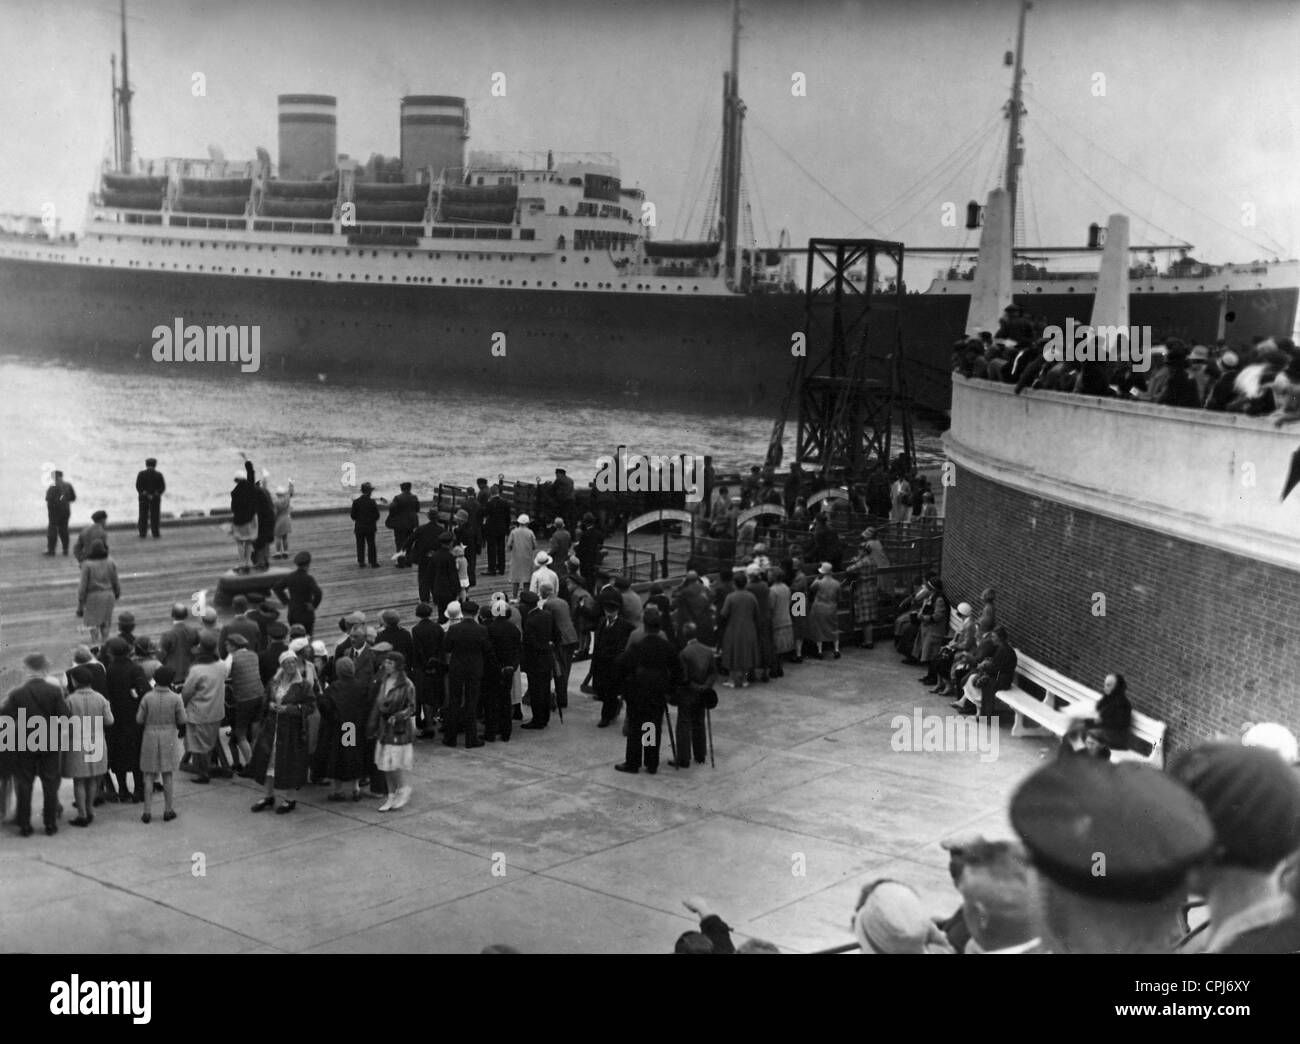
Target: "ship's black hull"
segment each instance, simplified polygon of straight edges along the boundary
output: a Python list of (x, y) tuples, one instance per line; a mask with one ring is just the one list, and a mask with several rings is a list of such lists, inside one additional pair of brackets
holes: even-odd
[[(377, 373), (423, 381), (480, 382), (494, 386), (716, 403), (736, 412), (775, 414), (795, 373), (791, 336), (805, 327), (804, 303), (801, 295), (695, 296), (405, 285), (366, 285), (109, 268), (0, 259), (0, 335), (7, 350), (88, 361), (126, 361), (148, 370), (180, 364), (153, 361), (154, 328), (182, 318), (187, 325), (259, 326), (262, 374)], [(951, 343), (964, 331), (970, 299), (963, 294), (908, 294), (903, 301), (907, 391), (921, 408), (941, 412), (949, 407)], [(1130, 323), (1152, 326), (1154, 336), (1213, 342), (1219, 328), (1221, 293), (1132, 294)], [(1236, 292), (1230, 297), (1228, 337), (1248, 344), (1251, 336), (1288, 334), (1294, 324), (1298, 291), (1293, 288)], [(1031, 294), (1017, 300), (1050, 323), (1088, 320), (1091, 295)]]

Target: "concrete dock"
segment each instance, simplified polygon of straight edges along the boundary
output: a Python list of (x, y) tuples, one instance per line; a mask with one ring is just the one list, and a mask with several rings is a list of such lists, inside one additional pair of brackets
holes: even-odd
[[(399, 813), (377, 813), (378, 799), (327, 804), (325, 786), (305, 787), (293, 815), (250, 814), (260, 788), (242, 779), (197, 785), (178, 775), (176, 821), (163, 824), (157, 795), (152, 825), (139, 822), (140, 805), (102, 805), (91, 828), (62, 827), (24, 839), (9, 825), (0, 834), (0, 950), (55, 952), (476, 952), (489, 943), (508, 943), (528, 952), (670, 952), (675, 938), (696, 923), (681, 901), (696, 894), (709, 900), (737, 934), (770, 940), (788, 952), (808, 952), (852, 941), (848, 923), (862, 883), (883, 875), (912, 883), (934, 915), (948, 915), (958, 905), (940, 840), (967, 831), (1008, 837), (1005, 807), (1017, 781), (1049, 755), (1050, 744), (1000, 734), (995, 761), (976, 753), (895, 750), (895, 716), (948, 713), (946, 701), (929, 693), (886, 643), (872, 651), (846, 647), (843, 658), (788, 668), (784, 678), (738, 691), (722, 688), (713, 726), (717, 765), (631, 776), (612, 771), (624, 752), (619, 729), (597, 730), (598, 704), (577, 691), (583, 665), (576, 665), (565, 723), (471, 751), (418, 742), (411, 803)], [(72, 559), (41, 557), (43, 538), (0, 539), (6, 667), (37, 646), (59, 662), (77, 637)], [(232, 555), (229, 541), (214, 527), (164, 532), (162, 541), (140, 541), (132, 531), (110, 533), (128, 607), (137, 613), (139, 633), (158, 633), (170, 602), (210, 584)], [(411, 571), (356, 569), (349, 528), (332, 519), (328, 530), (305, 519), (294, 546), (311, 548), (326, 597), (320, 616), (326, 635), (343, 611), (413, 604), (415, 579)], [(65, 780), (61, 799), (70, 809), (72, 784)]]

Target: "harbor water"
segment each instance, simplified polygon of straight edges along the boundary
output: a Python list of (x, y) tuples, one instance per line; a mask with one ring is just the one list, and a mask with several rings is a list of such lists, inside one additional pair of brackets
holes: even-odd
[[(378, 496), (390, 497), (406, 479), (426, 497), (439, 482), (470, 485), (479, 477), (527, 481), (552, 478), (554, 467), (564, 467), (580, 486), (595, 475), (597, 458), (625, 444), (633, 454), (711, 453), (718, 471), (738, 470), (763, 461), (774, 418), (692, 403), (688, 406), (612, 394), (604, 399), (567, 394), (558, 373), (555, 388), (498, 390), (442, 383), (433, 364), (426, 380), (388, 379), (369, 372), (304, 382), (203, 367), (161, 367), (152, 363), (74, 364), (7, 355), (0, 344), (0, 482), (7, 495), (0, 503), (0, 530), (44, 526), (44, 494), (51, 468), (59, 468), (75, 488), (74, 525), (102, 507), (114, 522), (136, 517), (134, 480), (146, 457), (155, 456), (168, 484), (163, 511), (176, 513), (227, 508), (233, 474), (242, 467), (240, 452), (269, 473), (272, 487), (294, 481), (296, 508), (346, 507), (362, 481), (372, 482)], [(938, 428), (916, 421), (918, 455), (924, 465), (941, 454)], [(793, 456), (796, 426), (792, 420), (785, 428), (784, 460)]]

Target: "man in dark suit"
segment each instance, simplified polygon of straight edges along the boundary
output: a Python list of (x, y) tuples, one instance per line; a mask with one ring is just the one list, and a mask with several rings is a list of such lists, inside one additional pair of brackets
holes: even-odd
[(592, 684), (596, 697), (603, 705), (598, 727), (607, 727), (617, 719), (621, 708), (621, 685), (617, 663), (618, 657), (623, 653), (634, 627), (622, 617), (622, 597), (611, 585), (601, 592), (599, 599), (604, 616), (597, 628), (592, 659)]
[(532, 720), (519, 727), (526, 730), (542, 730), (549, 722), (552, 695), (551, 684), (555, 668), (555, 651), (559, 638), (559, 633), (553, 616), (539, 605), (539, 596), (530, 590), (520, 593), (519, 603), (522, 614), (522, 632), (521, 668), (526, 676), (528, 685), (526, 696), (532, 710)]
[(189, 624), (190, 616), (189, 608), (183, 603), (175, 603), (171, 608), (172, 627), (161, 635), (159, 643), (161, 663), (174, 671), (173, 684), (181, 685), (186, 678), (193, 659), (194, 649), (198, 639), (197, 630)]
[(447, 701), (444, 716), (443, 745), (455, 747), (459, 730), (465, 732), (466, 748), (475, 748), (485, 744), (477, 735), (477, 721), (481, 687), (484, 676), (499, 669), (486, 630), (476, 619), (477, 607), (470, 601), (462, 615), (460, 603), (449, 605), (449, 618), (452, 622), (446, 633), (445, 646), (449, 657)]
[(412, 664), (413, 656), (413, 642), (411, 632), (400, 626), (400, 613), (394, 609), (385, 609), (381, 615), (381, 620), (385, 626), (376, 634), (376, 643), (389, 643), (394, 651), (401, 653), (408, 666)]
[(138, 528), (140, 538), (144, 540), (150, 530), (154, 538), (160, 538), (160, 512), (161, 498), (166, 488), (164, 477), (156, 468), (156, 458), (148, 458), (145, 462), (145, 469), (137, 473), (136, 483), (139, 505)]
[(367, 563), (367, 557), (372, 568), (378, 568), (376, 545), (375, 541), (379, 516), (379, 507), (371, 496), (373, 487), (368, 481), (360, 486), (360, 495), (352, 501), (350, 516), (354, 523), (354, 531), (358, 566), (364, 568)]
[(455, 557), (452, 551), (453, 536), (451, 532), (443, 532), (438, 537), (437, 548), (430, 557), (428, 567), (431, 600), (437, 606), (441, 619), (446, 619), (448, 606), (459, 598), (460, 590), (460, 582)]
[(57, 820), (60, 810), (58, 795), (61, 778), (61, 760), (57, 719), (67, 713), (63, 692), (45, 678), (50, 672), (50, 666), (43, 654), (33, 653), (24, 658), (23, 664), (27, 676), (23, 685), (11, 691), (0, 708), (0, 714), (15, 720), (20, 710), (24, 713), (29, 733), (33, 723), (43, 721), (48, 742), (45, 750), (20, 750), (12, 754), (17, 794), (17, 820), (22, 837), (29, 837), (33, 832), (30, 822), (33, 784), (38, 777), (41, 781), (43, 796), (43, 816), (46, 835), (57, 833)]
[(62, 471), (54, 471), (52, 484), (48, 488), (45, 495), (47, 507), (47, 549), (46, 556), (54, 556), (56, 541), (61, 541), (63, 555), (69, 555), (69, 534), (70, 506), (76, 499), (75, 490), (70, 483), (64, 481)]
[(423, 602), (416, 607), (417, 622), (410, 632), (412, 652), (407, 662), (412, 665), (417, 696), (417, 725), (423, 738), (431, 738), (434, 734), (434, 725), (445, 698), (446, 661), (445, 632), (434, 618), (436, 611), (432, 605)]
[(513, 516), (511, 506), (502, 493), (500, 484), (494, 486), (486, 505), (482, 526), (487, 552), (488, 566), (487, 575), (505, 575), (505, 543)]
[(256, 617), (257, 610), (250, 610), (247, 596), (237, 594), (232, 601), (232, 608), (237, 615), (220, 630), (219, 658), (225, 658), (230, 652), (225, 640), (229, 634), (236, 633), (243, 635), (248, 642), (248, 648), (258, 653), (265, 646), (262, 637), (262, 629)]
[(483, 687), (485, 740), (492, 741), (498, 738), (505, 743), (510, 739), (513, 720), (511, 702), (513, 680), (520, 663), (522, 640), (520, 633), (511, 620), (508, 604), (503, 600), (493, 601), (487, 631), (498, 667), (498, 671), (485, 676)]
[(280, 580), (272, 589), (281, 602), (286, 605), (289, 624), (302, 624), (309, 635), (313, 634), (316, 611), (323, 597), (322, 589), (308, 571), (312, 560), (310, 552), (300, 551), (295, 556), (295, 572)]
[(436, 510), (430, 509), (427, 513), (427, 522), (412, 533), (401, 549), (405, 564), (417, 567), (418, 591), (420, 602), (427, 603), (431, 601), (431, 576), (430, 567), (431, 557), (438, 547), (443, 528), (438, 521)]
[(669, 694), (682, 684), (684, 676), (680, 658), (675, 646), (662, 633), (660, 612), (656, 606), (646, 608), (642, 622), (645, 629), (645, 639), (624, 650), (617, 662), (617, 668), (624, 681), (628, 704), (626, 754), (625, 761), (615, 766), (619, 772), (635, 773), (640, 770), (643, 757), (647, 773), (656, 774), (659, 763), (659, 748)]
[(289, 629), (283, 621), (276, 621), (268, 625), (267, 632), (267, 646), (259, 655), (259, 672), (263, 686), (269, 682), (279, 668), (279, 656), (288, 650), (287, 640)]
[(419, 527), (420, 509), (419, 499), (411, 492), (412, 484), (404, 481), (400, 486), (400, 492), (390, 503), (385, 525), (393, 531), (396, 551), (401, 551), (412, 534)]

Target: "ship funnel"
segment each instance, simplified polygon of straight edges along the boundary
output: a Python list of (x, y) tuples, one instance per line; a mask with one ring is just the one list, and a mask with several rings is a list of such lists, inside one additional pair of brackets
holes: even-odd
[(336, 148), (337, 125), (335, 96), (309, 94), (283, 94), (278, 96), (279, 145), (279, 177), (285, 180), (313, 180), (335, 169), (337, 153)]
[(410, 95), (402, 98), (400, 113), (401, 164), (404, 182), (419, 182), (423, 169), (432, 168), (432, 178), (437, 179), (444, 170), (461, 169), (465, 166), (464, 153), (468, 132), (468, 116), (465, 99), (460, 97), (429, 95)]
[(1090, 323), (1091, 327), (1098, 332), (1098, 349), (1113, 347), (1109, 342), (1116, 328), (1127, 333), (1129, 326), (1129, 218), (1121, 214), (1112, 214), (1108, 220), (1097, 286)]
[(1002, 189), (994, 189), (989, 194), (985, 211), (976, 271), (972, 289), (966, 328), (968, 336), (977, 336), (981, 330), (996, 331), (1004, 309), (1012, 302), (1012, 252), (1010, 218), (1007, 192)]

